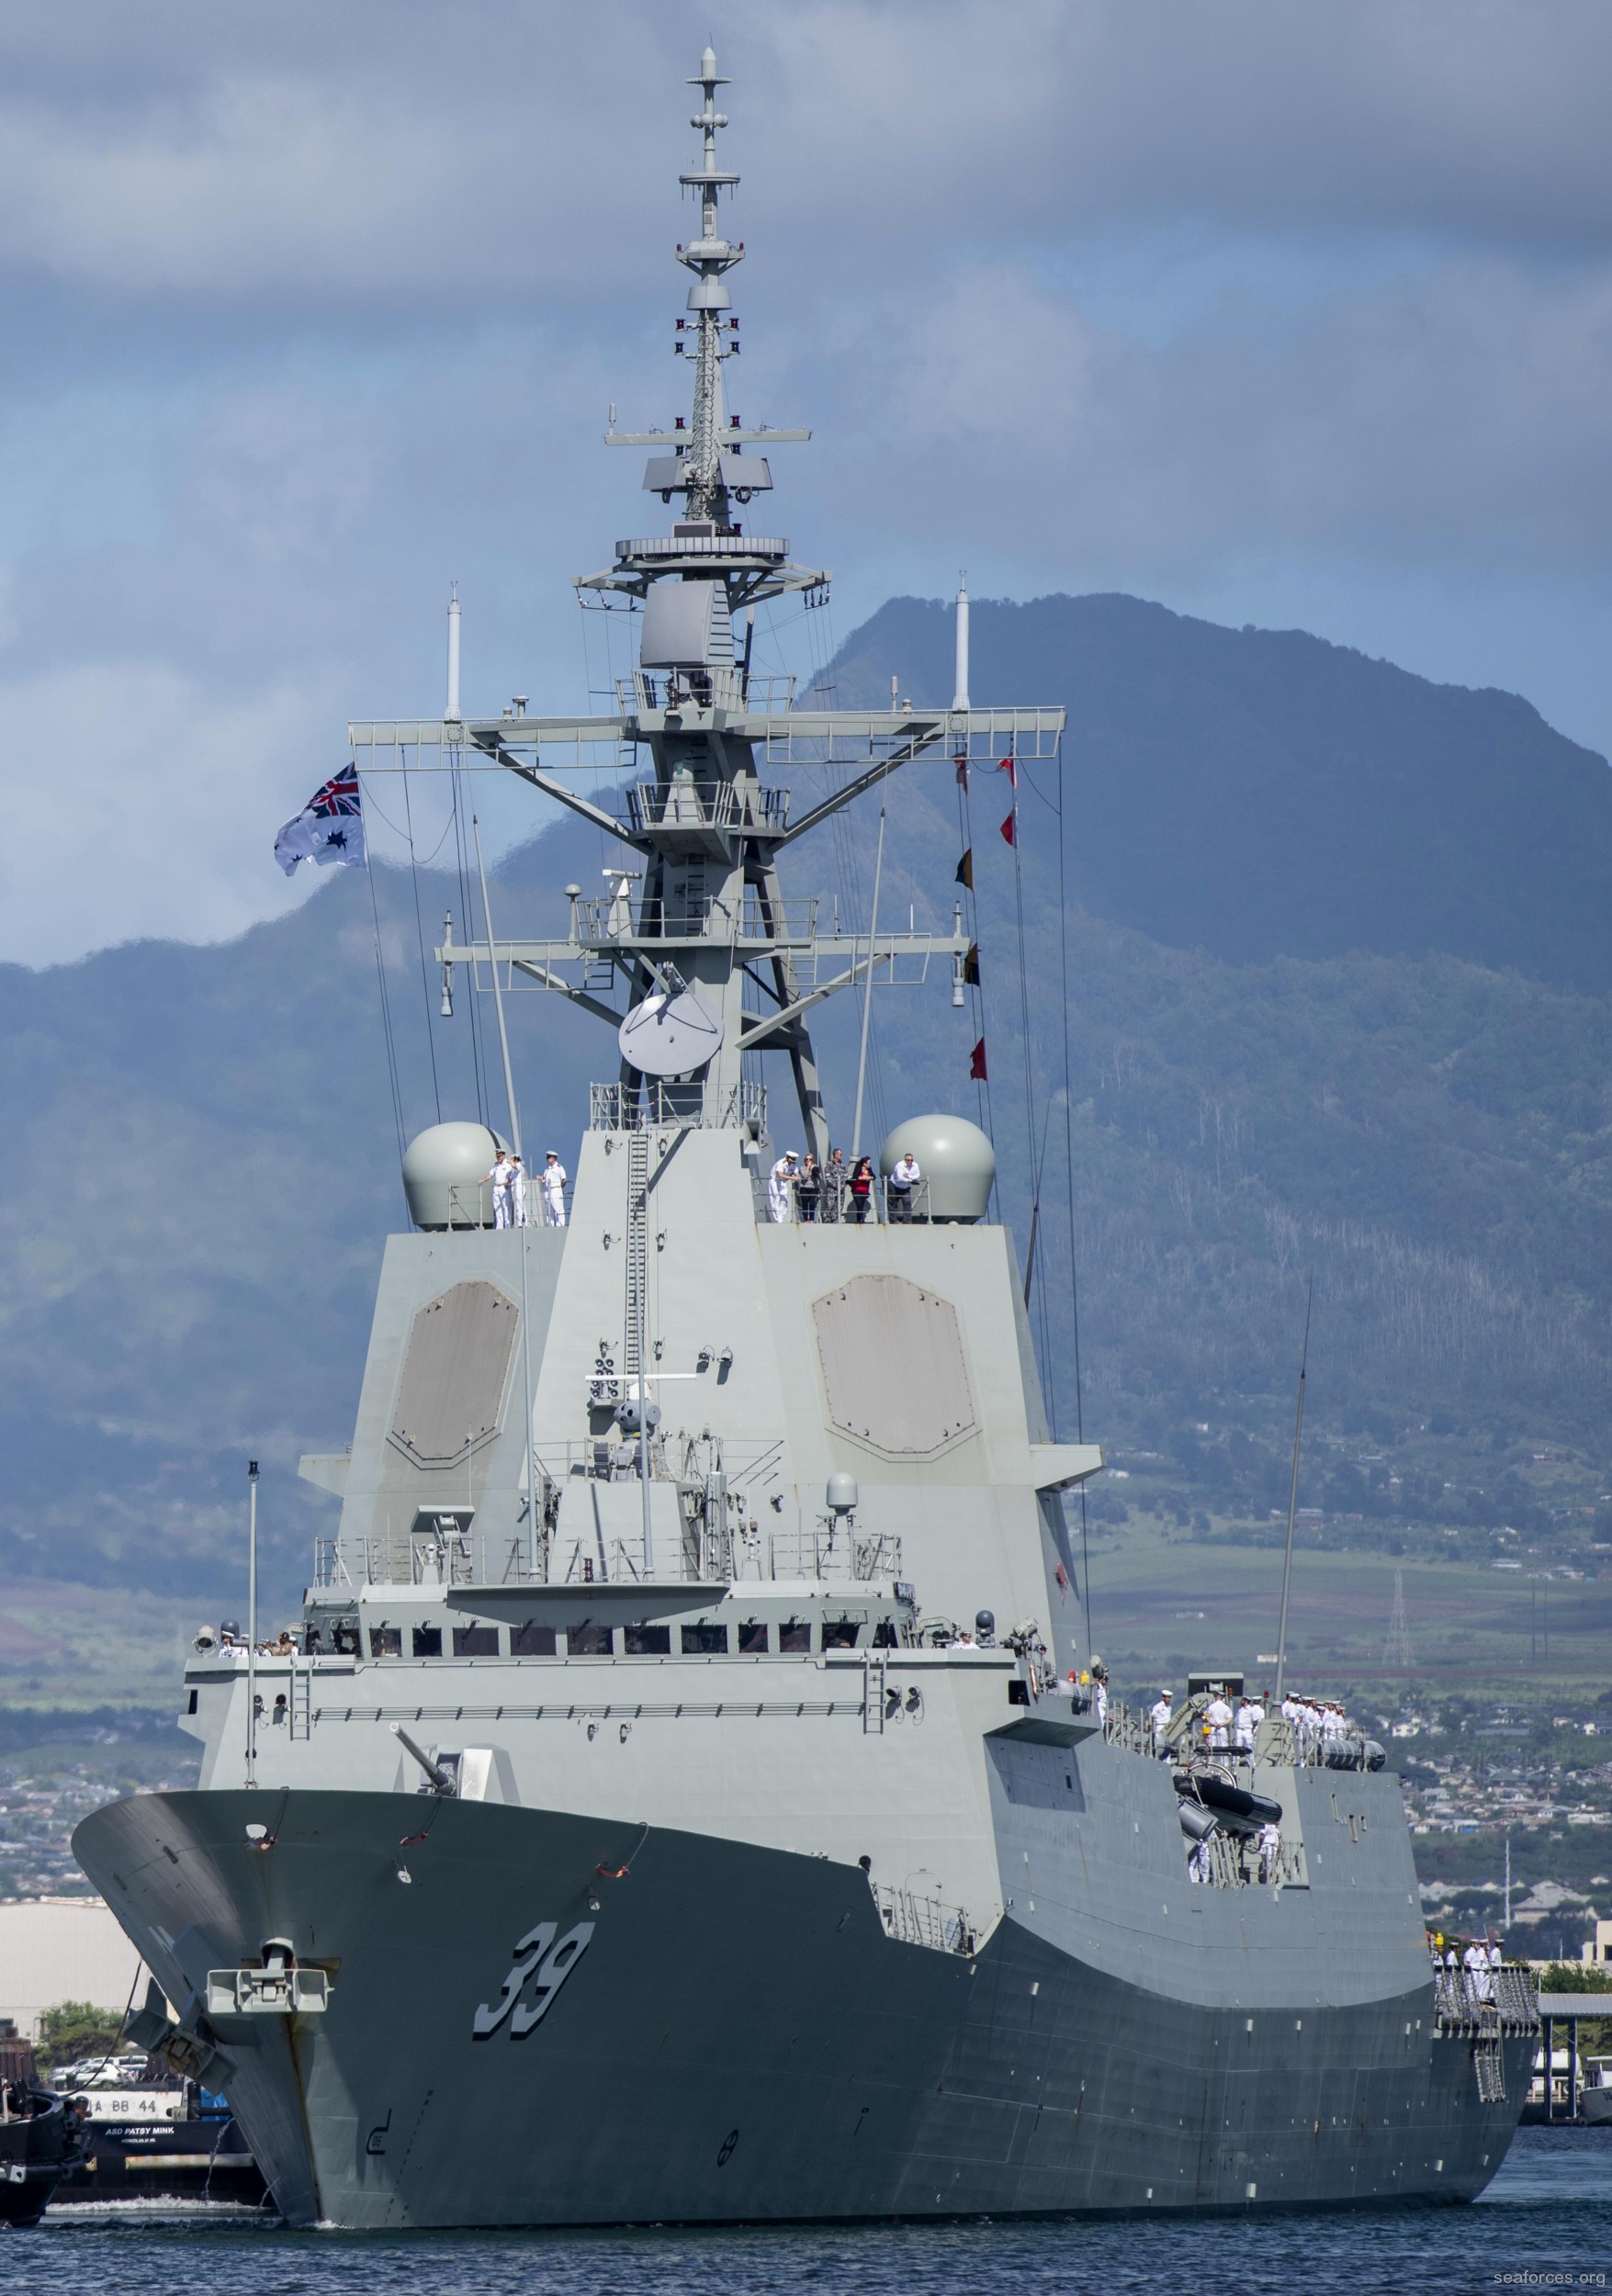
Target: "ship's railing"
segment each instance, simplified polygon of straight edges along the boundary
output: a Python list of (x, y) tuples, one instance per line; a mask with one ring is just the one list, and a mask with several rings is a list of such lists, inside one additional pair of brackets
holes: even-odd
[[(803, 1185), (804, 1175), (797, 1173), (783, 1199), (786, 1221), (801, 1224), (907, 1224), (930, 1222), (930, 1181), (922, 1177), (905, 1191), (890, 1190), (887, 1182), (875, 1182), (865, 1197), (859, 1199), (852, 1193), (848, 1174), (836, 1170), (817, 1175), (815, 1190)], [(770, 1199), (767, 1207), (768, 1218), (775, 1218)]]
[(981, 1941), (976, 1930), (962, 1908), (946, 1905), (937, 1897), (874, 1882), (870, 1877), (870, 1888), (887, 1935), (898, 1941), (940, 1952), (968, 1956), (975, 1953)]
[(1302, 1845), (1282, 1840), (1270, 1846), (1261, 1846), (1257, 1839), (1218, 1828), (1195, 1845), (1189, 1845), (1189, 1874), (1190, 1880), (1212, 1886), (1238, 1888), (1259, 1885), (1274, 1887), (1308, 1885), (1307, 1869)]
[(744, 535), (739, 527), (731, 526), (715, 533), (702, 535), (665, 535), (615, 539), (617, 559), (678, 560), (705, 557), (724, 563), (756, 558), (781, 559), (788, 557), (789, 544), (785, 537)]
[[(703, 1087), (697, 1083), (680, 1086), (645, 1077), (637, 1089), (616, 1082), (590, 1084), (590, 1127), (594, 1131), (638, 1131), (664, 1127), (697, 1127), (706, 1122)], [(767, 1087), (758, 1083), (742, 1081), (729, 1092), (716, 1120), (721, 1128), (747, 1130), (756, 1140), (764, 1136), (767, 1127)]]
[[(862, 1581), (902, 1575), (902, 1542), (899, 1536), (877, 1534), (864, 1535), (841, 1523), (822, 1522), (810, 1526), (768, 1534), (764, 1545), (769, 1575), (775, 1579), (797, 1578), (806, 1579), (850, 1578)], [(734, 1578), (747, 1575), (744, 1565), (753, 1562), (752, 1576), (761, 1577), (761, 1548), (760, 1541), (753, 1551), (743, 1540), (736, 1543)]]
[(865, 765), (885, 756), (903, 759), (917, 749), (987, 767), (1010, 755), (1020, 763), (1053, 760), (1059, 753), (1066, 715), (1062, 707), (1013, 707), (960, 712), (904, 706), (889, 714), (846, 709), (814, 710), (809, 693), (804, 711), (783, 718), (764, 735), (764, 760), (770, 771), (795, 766)]
[(747, 948), (810, 947), (816, 938), (818, 900), (814, 895), (767, 904), (754, 891), (745, 895), (738, 916), (720, 895), (706, 895), (672, 904), (646, 896), (634, 905), (630, 898), (597, 897), (577, 903), (581, 940), (598, 948), (611, 943), (674, 946), (707, 941)]
[(693, 704), (748, 715), (783, 715), (793, 708), (795, 685), (795, 676), (751, 674), (747, 681), (739, 666), (720, 665), (705, 671), (657, 674), (637, 670), (630, 678), (614, 681), (619, 707), (625, 716)]
[(1447, 2033), (1534, 2032), (1539, 2030), (1538, 1979), (1526, 1964), (1509, 1963), (1482, 1970), (1437, 1968), (1435, 1972), (1435, 2013), (1439, 2032)]
[(406, 1532), (316, 1540), (313, 1586), (323, 1591), (368, 1584), (418, 1585), (514, 1583), (524, 1581), (527, 1576), (525, 1542), (521, 1537), (503, 1533), (479, 1533), (472, 1530), (434, 1531), (416, 1528)]
[(668, 783), (638, 782), (626, 790), (625, 826), (635, 834), (655, 829), (756, 829), (781, 834), (787, 825), (791, 792), (783, 786), (739, 786), (731, 782), (698, 782), (687, 774), (674, 774)]
[(334, 1536), (318, 1536), (315, 1541), (313, 1585), (321, 1589), (353, 1585), (341, 1541)]
[(1124, 1702), (1110, 1700), (1102, 1731), (1106, 1742), (1122, 1747), (1131, 1751), (1151, 1758), (1155, 1754), (1152, 1721), (1146, 1714), (1134, 1714)]

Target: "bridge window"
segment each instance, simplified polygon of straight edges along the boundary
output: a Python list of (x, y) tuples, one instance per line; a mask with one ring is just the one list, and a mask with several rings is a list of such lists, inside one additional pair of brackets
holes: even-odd
[(826, 1650), (856, 1648), (861, 1628), (860, 1622), (844, 1618), (838, 1620), (824, 1620), (821, 1647)]
[(453, 1627), (453, 1652), (456, 1657), (498, 1656), (499, 1652), (499, 1635), (496, 1626), (482, 1624)]
[(789, 1654), (809, 1653), (812, 1647), (810, 1621), (790, 1619), (780, 1623), (778, 1633), (778, 1648), (781, 1653)]
[[(727, 1624), (715, 1621), (698, 1621), (682, 1626), (682, 1649), (684, 1655), (726, 1655), (729, 1647)], [(763, 1626), (761, 1647), (765, 1649), (765, 1634)], [(744, 1631), (741, 1627), (741, 1649)]]
[(411, 1648), (414, 1658), (440, 1658), (443, 1653), (443, 1634), (440, 1626), (417, 1625), (411, 1630)]
[(671, 1630), (668, 1625), (629, 1624), (624, 1628), (624, 1647), (626, 1655), (669, 1655), (671, 1648)]
[(370, 1654), (373, 1659), (400, 1656), (401, 1649), (400, 1630), (395, 1626), (382, 1625), (374, 1626), (369, 1630)]
[(744, 1655), (767, 1655), (769, 1649), (769, 1630), (766, 1621), (753, 1619), (739, 1623), (738, 1630), (739, 1654)]
[(528, 1620), (510, 1628), (510, 1655), (516, 1657), (540, 1656), (554, 1657), (557, 1649), (557, 1636), (554, 1626)]
[(613, 1630), (609, 1625), (586, 1622), (568, 1629), (568, 1655), (613, 1655)]

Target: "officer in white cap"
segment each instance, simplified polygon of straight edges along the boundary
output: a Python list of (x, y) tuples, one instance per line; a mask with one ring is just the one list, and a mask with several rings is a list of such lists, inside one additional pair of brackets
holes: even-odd
[(542, 1198), (544, 1223), (553, 1227), (564, 1227), (567, 1223), (565, 1196), (568, 1176), (555, 1151), (547, 1152), (545, 1165), (539, 1176), (539, 1183)]
[(798, 1169), (798, 1152), (789, 1151), (772, 1168), (769, 1180), (769, 1215), (773, 1223), (788, 1223), (794, 1216), (795, 1182)]

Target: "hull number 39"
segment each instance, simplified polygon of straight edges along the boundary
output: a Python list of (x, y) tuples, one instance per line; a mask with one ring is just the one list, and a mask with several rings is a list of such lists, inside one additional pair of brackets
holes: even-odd
[(478, 2006), (472, 2020), (472, 2038), (486, 2041), (507, 2022), (512, 2039), (524, 2040), (542, 2020), (565, 1981), (592, 1939), (595, 1924), (590, 1921), (578, 1924), (559, 1937), (556, 1922), (541, 1922), (529, 1930), (513, 1947), (513, 1961), (496, 2002)]

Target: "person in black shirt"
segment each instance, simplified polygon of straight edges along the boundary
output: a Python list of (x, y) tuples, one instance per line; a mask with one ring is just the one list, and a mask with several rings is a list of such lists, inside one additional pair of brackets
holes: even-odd
[(858, 1224), (865, 1223), (868, 1216), (874, 1182), (871, 1158), (862, 1156), (856, 1160), (849, 1183), (846, 1205), (846, 1218)]

